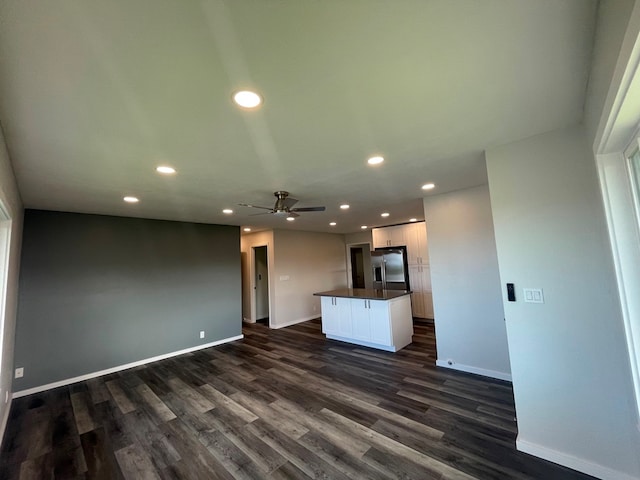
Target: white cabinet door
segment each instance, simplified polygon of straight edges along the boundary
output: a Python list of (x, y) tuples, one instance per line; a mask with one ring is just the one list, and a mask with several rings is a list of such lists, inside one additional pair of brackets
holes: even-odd
[(389, 308), (389, 303), (385, 301), (368, 300), (369, 320), (371, 331), (370, 335), (372, 342), (380, 344), (389, 345), (391, 344), (391, 324)]
[(421, 318), (426, 318), (433, 319), (434, 317), (432, 294), (431, 292), (424, 292), (420, 295), (422, 296), (422, 301), (424, 305), (424, 317)]
[(431, 282), (430, 265), (421, 265), (420, 268), (421, 283), (422, 287), (422, 291), (427, 292), (431, 292), (432, 290)]
[(429, 265), (428, 249), (427, 236), (426, 223), (421, 222), (415, 224), (415, 228), (417, 244), (418, 254), (418, 263), (424, 265)]
[(389, 238), (388, 233), (386, 228), (374, 228), (372, 231), (373, 248), (381, 248), (389, 246)]
[(430, 269), (429, 265), (409, 265), (410, 287), (413, 292), (411, 297), (412, 309), (412, 316), (420, 318), (433, 318)]
[(427, 225), (423, 222), (407, 225), (406, 235), (408, 264), (416, 264), (429, 265), (426, 226)]
[(408, 267), (409, 279), (410, 287), (412, 291), (416, 292), (423, 291), (422, 280), (422, 273), (420, 265), (409, 265)]
[(405, 226), (405, 235), (407, 251), (407, 261), (409, 265), (419, 264), (418, 260), (420, 253), (418, 242), (418, 234), (417, 230), (418, 224), (409, 224)]
[(374, 248), (380, 248), (398, 246), (405, 246), (407, 243), (405, 232), (406, 225), (380, 228), (376, 228), (372, 230), (372, 239)]
[(411, 294), (412, 316), (420, 318), (424, 318), (424, 303), (422, 299), (423, 286), (422, 267), (419, 265), (409, 265), (409, 274), (410, 286), (413, 293)]
[(415, 292), (411, 294), (411, 298), (412, 316), (419, 318), (426, 318), (425, 315), (423, 292)]
[(339, 324), (340, 322), (338, 308), (336, 304), (336, 297), (321, 297), (322, 331), (326, 333), (339, 335)]
[(398, 225), (400, 226), (387, 227), (390, 244), (389, 245), (390, 247), (397, 246), (406, 246), (405, 229), (405, 225)]
[(352, 337), (352, 326), (351, 305), (351, 301), (349, 298), (345, 298), (335, 297), (335, 307), (338, 319), (338, 331), (339, 335), (347, 337)]
[(353, 338), (368, 341), (371, 339), (371, 333), (368, 304), (369, 300), (357, 299), (351, 299), (352, 333)]

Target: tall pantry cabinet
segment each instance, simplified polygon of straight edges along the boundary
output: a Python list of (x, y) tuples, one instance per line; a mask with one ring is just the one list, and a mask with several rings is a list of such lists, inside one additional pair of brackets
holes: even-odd
[(430, 269), (429, 263), (426, 226), (424, 222), (418, 222), (402, 225), (372, 229), (373, 248), (400, 246), (406, 246), (410, 285), (412, 292), (411, 298), (412, 302), (412, 313), (414, 317), (433, 319), (433, 308)]

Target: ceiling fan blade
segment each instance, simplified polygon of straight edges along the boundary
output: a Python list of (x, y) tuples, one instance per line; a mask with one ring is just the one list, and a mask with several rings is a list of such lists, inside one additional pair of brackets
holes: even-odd
[(323, 206), (319, 207), (308, 207), (296, 208), (289, 210), (292, 212), (306, 212), (321, 211), (325, 211), (326, 208)]
[(270, 209), (269, 209), (270, 211), (258, 213), (249, 215), (250, 216), (265, 215), (269, 214), (273, 214), (274, 212)]
[(294, 198), (293, 198), (288, 197), (283, 200), (282, 205), (285, 208), (290, 208), (295, 204), (299, 201), (298, 200)]
[(272, 210), (272, 207), (266, 207), (254, 205), (242, 203), (237, 204), (240, 206), (247, 207), (263, 209), (268, 210)]
[(301, 216), (296, 213), (292, 212), (290, 212), (288, 216), (289, 217), (295, 218)]

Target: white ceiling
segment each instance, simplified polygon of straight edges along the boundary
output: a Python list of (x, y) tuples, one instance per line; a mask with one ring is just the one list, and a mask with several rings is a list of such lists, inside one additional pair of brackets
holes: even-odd
[[(277, 227), (319, 231), (354, 232), (363, 224), (374, 226), (405, 222), (411, 217), (423, 218), (421, 197), (486, 183), (483, 149), (581, 122), (593, 40), (596, 2), (581, 0), (261, 0), (0, 0), (0, 118), (25, 207), (259, 227)], [(272, 215), (250, 216), (257, 211), (237, 206), (238, 202), (272, 206), (274, 190), (288, 190), (301, 206), (327, 205), (326, 213), (304, 213), (293, 223)], [(260, 111), (241, 111), (231, 103), (232, 91), (249, 87), (260, 91), (266, 101)], [(154, 173), (157, 164), (173, 165), (179, 173), (170, 179)], [(387, 160), (377, 167), (366, 166), (367, 157), (381, 153)], [(124, 204), (123, 195), (138, 195), (140, 204)], [(429, 194), (419, 188), (426, 181), (438, 186)], [(232, 217), (220, 213), (226, 206), (236, 210)], [(346, 202), (352, 206), (346, 213), (337, 207)], [(392, 214), (387, 220), (379, 216), (384, 210)]]

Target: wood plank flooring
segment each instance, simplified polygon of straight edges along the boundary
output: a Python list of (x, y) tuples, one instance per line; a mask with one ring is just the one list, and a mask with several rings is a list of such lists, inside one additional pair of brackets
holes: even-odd
[(0, 479), (347, 479), (584, 479), (592, 478), (514, 450), (516, 428), (511, 384), (435, 367), (435, 343), (433, 322), (416, 321), (413, 344), (394, 354), (328, 340), (321, 333), (320, 319), (273, 331), (259, 324), (245, 326), (243, 340), (14, 400), (0, 456)]

